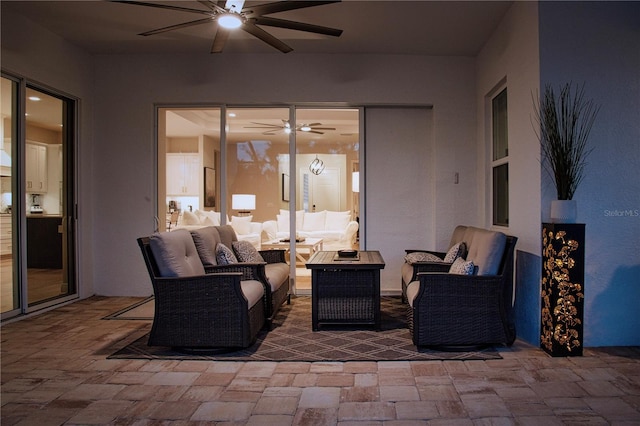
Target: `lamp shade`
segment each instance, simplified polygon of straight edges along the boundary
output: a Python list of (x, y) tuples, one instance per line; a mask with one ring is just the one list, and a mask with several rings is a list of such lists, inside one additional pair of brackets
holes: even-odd
[(246, 210), (255, 210), (256, 204), (256, 194), (232, 194), (232, 209), (245, 211)]
[(353, 172), (352, 175), (352, 190), (354, 193), (358, 193), (359, 191), (359, 172)]

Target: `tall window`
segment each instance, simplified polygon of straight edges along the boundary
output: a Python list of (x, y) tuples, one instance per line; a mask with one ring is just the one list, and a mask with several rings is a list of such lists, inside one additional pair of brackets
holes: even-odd
[(508, 226), (509, 222), (509, 192), (508, 137), (507, 94), (506, 88), (492, 99), (492, 181), (493, 189), (492, 193), (493, 201), (493, 224), (500, 226)]

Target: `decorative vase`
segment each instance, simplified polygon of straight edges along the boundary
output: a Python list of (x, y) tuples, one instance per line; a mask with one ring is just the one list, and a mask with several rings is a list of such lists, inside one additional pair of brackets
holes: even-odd
[(577, 204), (575, 200), (552, 200), (551, 205), (550, 217), (552, 223), (576, 223), (577, 215)]

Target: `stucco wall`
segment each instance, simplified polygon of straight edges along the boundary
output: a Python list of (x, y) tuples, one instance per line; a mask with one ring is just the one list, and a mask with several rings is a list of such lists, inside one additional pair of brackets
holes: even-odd
[(539, 343), (540, 309), (540, 179), (539, 144), (531, 124), (532, 94), (538, 91), (539, 79), (537, 13), (537, 2), (515, 2), (477, 58), (477, 90), (476, 95), (478, 110), (477, 146), (479, 194), (485, 226), (490, 227), (492, 223), (490, 190), (491, 186), (491, 171), (489, 166), (491, 158), (491, 99), (505, 84), (508, 95), (509, 187), (509, 227), (496, 229), (518, 237), (516, 252), (515, 308), (517, 333), (519, 337), (535, 344)]
[(24, 77), (44, 88), (52, 88), (72, 98), (80, 99), (80, 108), (78, 128), (78, 154), (77, 179), (78, 198), (83, 201), (78, 204), (79, 225), (77, 238), (78, 275), (79, 291), (80, 297), (87, 297), (93, 294), (93, 257), (94, 237), (92, 172), (93, 164), (93, 101), (94, 77), (93, 60), (91, 56), (47, 30), (20, 16), (2, 10), (1, 35), (2, 55), (1, 60), (2, 70), (18, 77)]
[[(173, 56), (149, 55), (113, 55), (96, 57), (96, 113), (101, 119), (96, 121), (96, 140), (94, 180), (96, 222), (118, 224), (97, 232), (95, 285), (97, 293), (106, 295), (149, 294), (150, 288), (134, 237), (151, 233), (154, 228), (154, 165), (153, 104), (159, 102), (200, 105), (209, 103), (252, 104), (338, 102), (355, 105), (372, 104), (431, 104), (438, 113), (435, 117), (433, 135), (436, 159), (424, 159), (435, 171), (456, 169), (469, 178), (460, 188), (466, 188), (462, 199), (475, 199), (475, 162), (467, 153), (475, 147), (473, 60), (469, 58), (434, 58), (414, 56), (323, 55), (206, 55)], [(378, 205), (367, 204), (367, 208), (393, 212), (398, 221), (385, 224), (386, 228), (397, 230), (395, 238), (401, 241), (412, 228), (405, 220), (405, 208), (397, 203), (385, 202), (384, 197)], [(437, 228), (448, 234), (458, 221), (470, 222), (476, 217), (475, 203), (452, 214), (440, 214)], [(396, 189), (393, 176), (411, 170), (382, 168), (366, 169), (371, 178), (382, 176), (383, 185), (374, 187), (377, 194), (393, 194)], [(443, 191), (433, 202), (435, 206), (459, 205), (460, 193)], [(386, 271), (382, 284), (383, 290), (399, 290), (399, 276)], [(394, 157), (393, 142), (372, 149), (371, 153), (384, 157)], [(404, 253), (398, 252), (384, 259), (391, 265), (400, 264)], [(433, 248), (434, 235), (423, 235), (422, 245)], [(411, 180), (416, 194), (423, 182)], [(387, 232), (369, 228), (368, 233)]]
[[(539, 8), (540, 24), (540, 85), (551, 84), (557, 87), (568, 82), (585, 84), (586, 96), (595, 100), (602, 107), (592, 131), (590, 141), (593, 151), (588, 160), (583, 183), (579, 186), (574, 197), (578, 205), (578, 222), (586, 224), (585, 311), (585, 346), (640, 345), (640, 254), (640, 112), (640, 2), (541, 2)], [(556, 196), (552, 185), (545, 172), (542, 176), (542, 219), (548, 218), (550, 201)]]

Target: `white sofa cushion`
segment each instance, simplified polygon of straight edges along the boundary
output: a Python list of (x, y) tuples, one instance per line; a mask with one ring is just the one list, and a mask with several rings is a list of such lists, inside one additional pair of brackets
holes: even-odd
[(200, 225), (200, 218), (195, 213), (188, 211), (184, 211), (182, 214), (182, 224), (186, 226), (193, 225)]
[(330, 211), (326, 211), (325, 224), (324, 230), (333, 230), (342, 231), (346, 228), (349, 223), (351, 219), (351, 212), (347, 211), (341, 212)]
[(325, 229), (326, 215), (326, 211), (320, 211), (322, 212), (308, 213), (304, 213), (304, 220), (302, 228), (302, 231), (324, 231)]
[(232, 216), (231, 225), (236, 233), (236, 234), (241, 235), (251, 234), (251, 222), (254, 216), (250, 215), (248, 216), (242, 216), (240, 217), (236, 216)]
[(200, 219), (200, 223), (203, 225), (214, 226), (220, 225), (220, 212), (196, 210), (195, 213)]

